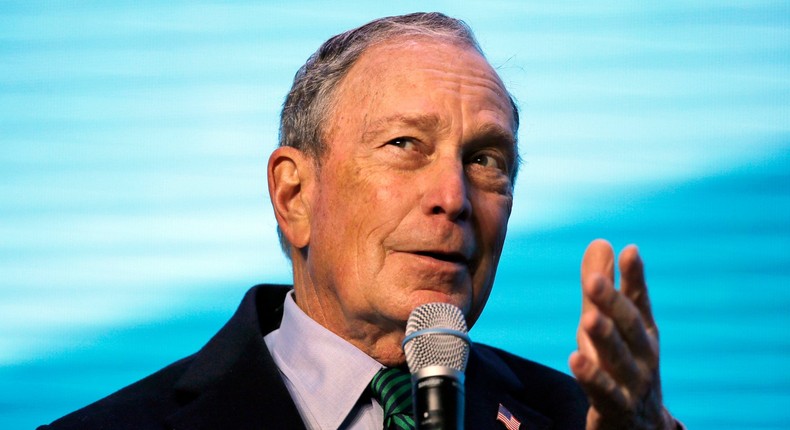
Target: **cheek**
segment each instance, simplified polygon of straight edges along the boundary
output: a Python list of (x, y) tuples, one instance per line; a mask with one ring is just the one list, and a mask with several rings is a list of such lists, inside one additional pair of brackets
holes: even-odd
[(337, 246), (337, 241), (341, 240), (351, 242), (359, 232), (360, 224), (360, 212), (364, 211), (364, 202), (356, 199), (360, 186), (356, 177), (340, 166), (327, 164), (322, 169), (322, 175), (319, 179), (312, 211), (312, 223), (315, 245), (324, 247), (337, 248), (327, 252), (341, 259), (340, 252), (352, 249), (348, 246)]
[(377, 187), (373, 195), (375, 200), (371, 203), (377, 208), (381, 207), (386, 209), (387, 207), (392, 208), (392, 205), (396, 202), (400, 202), (404, 198), (402, 190), (398, 187), (387, 184), (382, 184), (382, 186)]
[(495, 261), (498, 260), (498, 256), (501, 251), (506, 234), (508, 221), (510, 213), (510, 199), (502, 196), (493, 196), (492, 198), (484, 199), (475, 207), (477, 215), (476, 217), (480, 234), (480, 242), (486, 249), (494, 254)]
[(361, 173), (355, 177), (349, 177), (345, 183), (337, 183), (344, 191), (336, 196), (323, 216), (325, 220), (335, 220), (342, 217), (342, 221), (326, 233), (337, 236), (340, 232), (349, 245), (353, 243), (357, 269), (361, 271), (376, 271), (384, 257), (382, 245), (390, 234), (397, 229), (403, 217), (403, 212), (408, 206), (408, 191), (396, 185), (393, 181), (379, 175)]
[(379, 177), (365, 184), (367, 188), (361, 203), (365, 208), (363, 212), (368, 221), (371, 228), (380, 231), (380, 235), (385, 235), (393, 232), (414, 207), (414, 196), (416, 190), (396, 178), (388, 177)]
[(505, 239), (510, 211), (509, 200), (498, 196), (492, 199), (488, 199), (474, 208), (478, 243), (483, 253), (482, 257), (481, 266), (478, 271), (474, 274), (473, 285), (474, 292), (469, 316), (469, 323), (474, 324), (481, 312), (490, 294), (503, 245)]

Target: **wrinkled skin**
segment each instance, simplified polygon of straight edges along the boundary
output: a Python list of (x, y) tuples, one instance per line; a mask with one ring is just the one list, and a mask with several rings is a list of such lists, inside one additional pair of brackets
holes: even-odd
[[(503, 85), (486, 60), (476, 50), (430, 38), (394, 40), (368, 49), (340, 83), (330, 123), (325, 128), (328, 151), (321, 160), (320, 169), (292, 148), (279, 148), (270, 159), (270, 177), (274, 177), (275, 186), (270, 188), (281, 229), (295, 249), (292, 255), (297, 303), (308, 315), (382, 363), (392, 365), (404, 362), (401, 344), (408, 315), (417, 306), (434, 301), (456, 304), (464, 313), (470, 326), (477, 319), (491, 291), (512, 205), (512, 176), (517, 160), (512, 106)], [(277, 183), (284, 184), (298, 183), (298, 191), (278, 192)], [(302, 213), (295, 222), (289, 222), (289, 209)]]
[(675, 429), (674, 420), (663, 406), (659, 373), (659, 357), (658, 330), (653, 317), (644, 276), (643, 264), (635, 246), (626, 247), (619, 257), (620, 291), (614, 289), (614, 251), (606, 241), (596, 240), (588, 247), (583, 258), (581, 275), (583, 298), (582, 314), (577, 335), (579, 349), (571, 355), (569, 362), (572, 371), (587, 394), (591, 405), (587, 419), (587, 428), (591, 430), (618, 429)]
[[(318, 163), (295, 148), (279, 147), (269, 159), (269, 190), (279, 227), (290, 244), (297, 304), (307, 315), (386, 366), (403, 364), (401, 344), (409, 312), (425, 302), (451, 302), (463, 311), (471, 327), (486, 304), (494, 279), (512, 206), (513, 174), (517, 159), (512, 108), (501, 80), (483, 57), (472, 49), (435, 39), (413, 38), (385, 42), (366, 51), (340, 83), (324, 138), (328, 151)], [(582, 271), (583, 311), (578, 332), (579, 349), (570, 356), (570, 367), (589, 397), (588, 429), (672, 429), (673, 421), (662, 404), (658, 364), (658, 337), (636, 248), (626, 248), (621, 258), (621, 290), (614, 290), (614, 255), (607, 242), (594, 241), (584, 256)]]

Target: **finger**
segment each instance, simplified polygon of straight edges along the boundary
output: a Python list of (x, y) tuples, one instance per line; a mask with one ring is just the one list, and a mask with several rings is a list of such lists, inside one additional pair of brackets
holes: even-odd
[(621, 252), (619, 260), (619, 265), (621, 276), (621, 291), (635, 304), (641, 315), (645, 325), (648, 330), (655, 331), (656, 325), (653, 316), (644, 275), (644, 267), (637, 247), (633, 245), (629, 245)]
[[(597, 279), (602, 277), (609, 280), (612, 284), (614, 273), (614, 252), (610, 244), (606, 240), (598, 239), (589, 244), (582, 259), (581, 272), (582, 294), (582, 315), (595, 307), (589, 296), (589, 291), (595, 290), (595, 283)], [(592, 360), (597, 360), (597, 354), (588, 336), (581, 326), (581, 318), (579, 328), (577, 331), (577, 341), (579, 346), (579, 350), (587, 354)]]
[(617, 329), (613, 320), (596, 310), (590, 310), (582, 315), (581, 328), (588, 336), (598, 359), (597, 364), (605, 371), (618, 383), (628, 388), (629, 392), (639, 391), (644, 379), (628, 345), (624, 341)]
[[(602, 275), (614, 283), (614, 252), (612, 246), (606, 241), (602, 239), (597, 239), (589, 244), (582, 259), (581, 272), (581, 281), (584, 289), (584, 284), (587, 283), (589, 278), (591, 283), (594, 275)], [(583, 293), (582, 307), (582, 311), (591, 308), (591, 303), (587, 295)]]
[(583, 328), (581, 323), (582, 319), (581, 318), (577, 332), (577, 338), (578, 350), (583, 352), (589, 354), (594, 357), (595, 355), (595, 349), (589, 336), (587, 332)]
[(587, 395), (592, 407), (598, 410), (601, 415), (617, 415), (622, 414), (622, 411), (628, 410), (628, 401), (614, 380), (604, 371), (585, 355), (577, 351), (571, 354), (569, 361), (569, 367), (580, 385)]
[(629, 352), (628, 356), (631, 360), (635, 357), (644, 361), (648, 368), (652, 368), (657, 354), (649, 335), (646, 330), (639, 311), (635, 305), (623, 294), (615, 290), (613, 286), (601, 277), (592, 277), (593, 281), (585, 285), (585, 294), (593, 305), (612, 321), (612, 328), (618, 338), (625, 342), (624, 346)]

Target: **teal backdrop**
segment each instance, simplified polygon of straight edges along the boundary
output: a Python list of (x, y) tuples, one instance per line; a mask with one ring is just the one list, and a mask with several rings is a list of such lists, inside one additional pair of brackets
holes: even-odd
[(568, 372), (567, 357), (574, 347), (579, 308), (578, 268), (585, 245), (595, 237), (606, 237), (618, 247), (637, 242), (643, 254), (662, 339), (662, 373), (667, 406), (692, 429), (790, 429), (790, 4), (785, 1), (583, 1), (389, 2), (21, 1), (0, 2), (0, 429), (30, 428), (83, 406), (199, 348), (228, 319), (247, 287), (259, 282), (290, 282), (289, 265), (279, 252), (265, 182), (266, 159), (276, 143), (279, 108), (296, 69), (327, 37), (380, 16), (426, 9), (442, 11), (467, 21), (520, 104), (522, 166), (505, 250), (489, 305), (470, 336)]

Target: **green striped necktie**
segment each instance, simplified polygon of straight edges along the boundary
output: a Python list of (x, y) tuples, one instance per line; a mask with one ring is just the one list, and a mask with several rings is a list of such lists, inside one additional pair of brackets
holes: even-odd
[(396, 368), (383, 368), (374, 376), (370, 384), (374, 396), (382, 406), (384, 414), (384, 430), (415, 430), (415, 423), (412, 408), (411, 375), (403, 370)]

